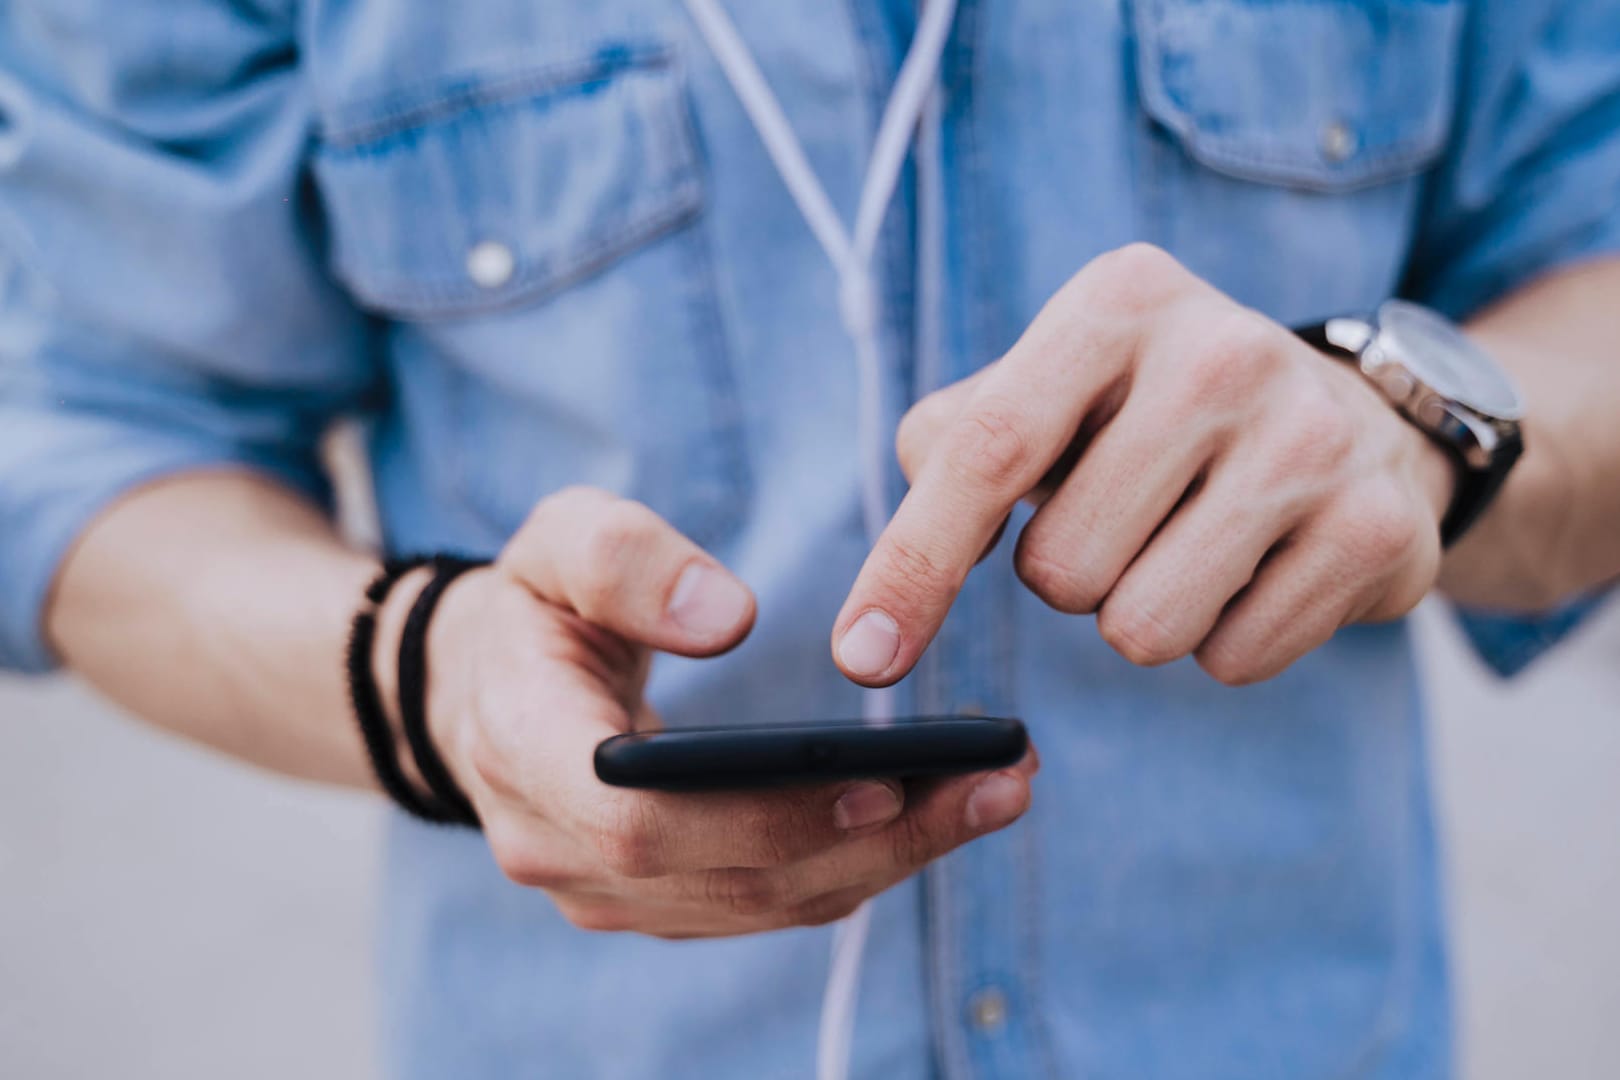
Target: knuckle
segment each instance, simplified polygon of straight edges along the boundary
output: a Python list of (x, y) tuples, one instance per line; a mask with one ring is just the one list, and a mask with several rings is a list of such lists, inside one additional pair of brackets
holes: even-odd
[(1024, 479), (1035, 456), (1027, 433), (1028, 425), (1021, 408), (1004, 399), (991, 397), (977, 401), (963, 415), (949, 458), (953, 475), (966, 485), (1000, 491), (1018, 486)]
[(953, 584), (951, 575), (942, 563), (932, 555), (908, 540), (896, 539), (889, 544), (887, 561), (892, 577), (905, 595), (927, 595)]
[(947, 403), (939, 390), (916, 402), (903, 416), (897, 428), (895, 446), (904, 473), (909, 477), (915, 475), (925, 459), (932, 439), (946, 419)]
[(913, 419), (914, 410), (903, 417), (896, 433), (895, 442), (895, 452), (903, 474), (909, 482), (915, 478), (924, 458), (924, 454), (917, 421)]
[(758, 870), (743, 868), (710, 870), (705, 877), (705, 897), (709, 904), (731, 915), (745, 918), (768, 914), (782, 906), (781, 891), (771, 876)]
[(924, 866), (946, 848), (935, 835), (922, 815), (905, 814), (894, 824), (891, 834), (891, 847), (893, 860), (897, 866), (908, 869)]
[(801, 808), (789, 807), (779, 810), (768, 810), (761, 815), (756, 831), (762, 860), (771, 865), (778, 865), (792, 860), (806, 845), (807, 823)]
[(752, 859), (763, 866), (776, 866), (788, 863), (812, 854), (822, 846), (825, 830), (817, 824), (831, 821), (831, 814), (818, 795), (789, 795), (763, 802), (743, 825), (745, 840), (744, 846)]
[(1390, 566), (1409, 554), (1420, 542), (1422, 534), (1418, 515), (1414, 513), (1411, 501), (1393, 483), (1380, 481), (1363, 485), (1354, 500), (1341, 535), (1351, 558), (1360, 563), (1376, 567)]
[(553, 521), (559, 518), (566, 519), (613, 498), (611, 494), (601, 489), (583, 485), (568, 485), (550, 493), (539, 500), (530, 512), (526, 524), (531, 529), (543, 532), (549, 530)]
[(610, 555), (593, 553), (591, 560), (595, 564), (591, 572), (577, 579), (572, 590), (573, 605), (581, 616), (589, 621), (599, 621), (604, 614), (618, 609), (624, 596), (622, 579), (612, 571), (613, 561)]
[(1037, 597), (1054, 609), (1067, 614), (1080, 615), (1096, 611), (1107, 594), (1107, 587), (1074, 566), (1051, 550), (1049, 544), (1038, 539), (1029, 540), (1027, 536), (1015, 554), (1014, 568), (1020, 579)]
[(1367, 622), (1384, 622), (1398, 619), (1406, 615), (1422, 601), (1431, 588), (1438, 564), (1438, 544), (1433, 556), (1425, 555), (1406, 571), (1397, 575), (1383, 594), (1350, 621)]
[(596, 842), (599, 856), (604, 866), (620, 877), (639, 879), (655, 877), (665, 873), (664, 844), (656, 814), (645, 800), (631, 798), (620, 802), (609, 812), (607, 825), (597, 831)]
[(628, 500), (615, 500), (609, 505), (598, 508), (592, 517), (586, 536), (586, 571), (578, 585), (578, 594), (584, 604), (616, 604), (622, 597), (625, 579), (624, 569), (646, 554), (656, 541), (657, 520), (651, 511), (639, 504)]
[(591, 539), (594, 546), (610, 550), (632, 552), (646, 544), (654, 534), (658, 518), (646, 506), (632, 500), (615, 498), (596, 512), (591, 530)]
[(839, 921), (852, 915), (865, 898), (856, 891), (844, 891), (814, 898), (795, 905), (790, 911), (791, 922), (795, 925), (810, 927), (824, 926)]
[(1261, 680), (1265, 675), (1251, 658), (1221, 643), (1213, 643), (1200, 648), (1195, 655), (1200, 667), (1219, 683), (1234, 688), (1250, 685)]
[(1099, 634), (1108, 645), (1131, 663), (1141, 666), (1155, 666), (1169, 662), (1185, 654), (1186, 650), (1174, 628), (1144, 603), (1129, 599), (1111, 598), (1100, 610), (1097, 620)]
[(1123, 276), (1149, 277), (1162, 276), (1179, 271), (1181, 265), (1168, 251), (1157, 245), (1143, 241), (1133, 241), (1106, 254), (1101, 258)]
[(504, 876), (516, 884), (532, 888), (547, 889), (556, 887), (564, 882), (566, 875), (522, 833), (509, 827), (486, 822), (487, 841), (494, 859)]
[(1274, 453), (1276, 468), (1287, 475), (1319, 480), (1333, 476), (1342, 468), (1354, 445), (1356, 426), (1341, 403), (1321, 389), (1308, 389), (1292, 396), (1277, 424), (1278, 431)]
[(616, 498), (611, 493), (603, 489), (583, 484), (569, 484), (560, 488), (541, 500), (539, 507), (548, 507), (552, 509), (576, 510), (588, 505), (599, 504)]
[(1227, 313), (1213, 328), (1204, 348), (1191, 356), (1187, 390), (1200, 400), (1250, 393), (1275, 370), (1280, 355), (1276, 330), (1261, 316), (1244, 308)]
[(1141, 314), (1153, 306), (1172, 282), (1182, 273), (1181, 265), (1165, 250), (1149, 243), (1135, 242), (1106, 253), (1093, 260), (1075, 281), (1084, 283), (1098, 302), (1110, 311), (1126, 314)]
[(578, 929), (596, 932), (622, 932), (632, 929), (634, 924), (628, 913), (617, 907), (596, 903), (572, 903), (564, 902), (558, 904), (558, 909), (570, 923)]

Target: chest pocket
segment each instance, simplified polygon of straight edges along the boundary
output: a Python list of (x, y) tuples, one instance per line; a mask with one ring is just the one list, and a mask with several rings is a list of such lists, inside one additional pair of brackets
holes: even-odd
[(599, 485), (644, 502), (704, 544), (726, 532), (745, 495), (741, 416), (723, 337), (701, 216), (704, 187), (675, 56), (657, 44), (603, 48), (572, 62), (449, 78), (416, 91), (328, 109), (313, 167), (330, 226), (332, 268), (358, 301), (387, 320), (401, 426), (417, 467), (443, 498), (472, 513), (492, 541), (505, 538), (545, 494), (572, 483)]
[(1154, 147), (1145, 171), (1149, 215), (1163, 242), (1194, 268), (1244, 301), (1288, 322), (1367, 307), (1395, 292), (1414, 227), (1423, 174), (1443, 153), (1450, 132), (1463, 4), (1457, 0), (1133, 0), (1139, 97), (1154, 132)]

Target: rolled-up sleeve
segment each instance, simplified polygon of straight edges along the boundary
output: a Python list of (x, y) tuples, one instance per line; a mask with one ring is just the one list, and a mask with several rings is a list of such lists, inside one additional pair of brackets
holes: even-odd
[(310, 117), (288, 10), (222, 0), (15, 0), (0, 8), (0, 667), (43, 671), (53, 659), (41, 632), (41, 611), (62, 558), (93, 516), (131, 487), (178, 471), (230, 467), (258, 470), (318, 499), (325, 497), (317, 445), (333, 416), (356, 407), (373, 388), (367, 324), (325, 274), (319, 214), (305, 171)]
[[(1620, 6), (1586, 0), (1497, 0), (1470, 6), (1453, 140), (1445, 165), (1432, 176), (1404, 292), (1461, 320), (1544, 274), (1586, 260), (1620, 256)], [(1463, 609), (1459, 621), (1482, 658), (1499, 674), (1515, 674), (1584, 620), (1603, 600), (1590, 595), (1538, 618)]]
[(1582, 260), (1620, 253), (1620, 6), (1586, 0), (1497, 0), (1469, 7), (1452, 141), (1443, 165), (1431, 178), (1404, 291), (1462, 320), (1545, 272)]

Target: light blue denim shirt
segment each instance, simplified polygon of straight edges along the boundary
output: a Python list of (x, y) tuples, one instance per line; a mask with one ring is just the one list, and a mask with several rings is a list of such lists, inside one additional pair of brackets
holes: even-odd
[[(366, 415), (384, 531), (391, 548), (494, 552), (538, 499), (566, 483), (600, 484), (646, 502), (734, 567), (759, 593), (758, 629), (723, 660), (659, 661), (649, 694), (670, 723), (859, 715), (859, 697), (829, 660), (830, 623), (862, 560), (854, 360), (838, 322), (835, 278), (678, 0), (482, 0), (464, 5), (365, 0), (12, 0), (0, 17), (0, 663), (47, 668), (38, 615), (55, 566), (87, 519), (123, 489), (172, 471), (238, 462), (322, 497), (316, 440), (336, 415)], [(856, 1031), (855, 1074), (874, 1077), (1437, 1076), (1450, 1070), (1447, 977), (1418, 687), (1404, 625), (1350, 628), (1271, 683), (1225, 690), (1188, 663), (1137, 670), (1102, 645), (1091, 621), (1049, 611), (1016, 582), (1004, 547), (972, 576), (944, 632), (901, 691), (906, 709), (999, 711), (1025, 717), (1044, 756), (1033, 811), (1015, 827), (965, 848), (877, 900)], [(1135, 239), (1159, 243), (1217, 286), (1287, 325), (1367, 308), (1398, 292), (1462, 317), (1551, 267), (1620, 249), (1620, 8), (1578, 0), (963, 0), (943, 62), (942, 258), (919, 266), (912, 170), (889, 216), (876, 265), (891, 403), (917, 395), (919, 275), (940, 275), (939, 370), (954, 380), (999, 355), (1064, 279), (1094, 255)], [(806, 930), (694, 945), (575, 931), (541, 894), (506, 882), (478, 836), (395, 819), (389, 834), (379, 947), (384, 1055), (393, 1077), (803, 1077), (810, 1073), (829, 932)], [(850, 217), (879, 112), (915, 22), (911, 3), (731, 2), (733, 14), (841, 212)], [(1505, 664), (1523, 662), (1546, 628), (1493, 625), (1484, 639)]]

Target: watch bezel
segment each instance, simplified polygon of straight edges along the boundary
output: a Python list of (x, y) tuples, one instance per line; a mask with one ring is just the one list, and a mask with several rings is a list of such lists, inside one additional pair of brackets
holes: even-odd
[[(1471, 414), (1492, 422), (1520, 422), (1525, 413), (1523, 396), (1513, 379), (1487, 351), (1467, 337), (1460, 328), (1426, 307), (1403, 300), (1388, 300), (1379, 306), (1371, 340), (1361, 352), (1363, 370), (1396, 364), (1427, 391), (1427, 396), (1466, 409)], [(1497, 385), (1485, 388), (1488, 395), (1500, 398), (1493, 402), (1483, 402), (1466, 386), (1460, 385), (1452, 372), (1428, 362), (1424, 351), (1409, 339), (1418, 334), (1426, 334), (1461, 358), (1467, 368), (1486, 373)]]
[(1505, 435), (1517, 428), (1519, 417), (1492, 417), (1432, 386), (1416, 366), (1385, 346), (1388, 338), (1380, 317), (1336, 317), (1323, 324), (1323, 337), (1333, 346), (1350, 356), (1363, 374), (1403, 417), (1437, 441), (1449, 447), (1468, 469), (1487, 471)]

